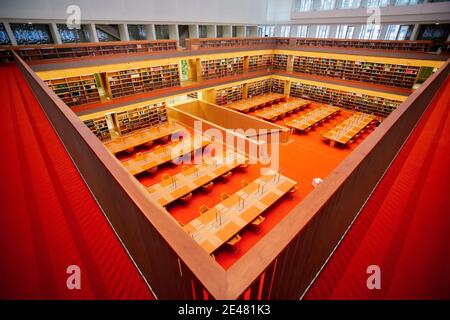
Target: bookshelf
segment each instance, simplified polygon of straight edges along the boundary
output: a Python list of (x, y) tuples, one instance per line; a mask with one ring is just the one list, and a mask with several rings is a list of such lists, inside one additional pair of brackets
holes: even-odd
[(273, 60), (273, 69), (276, 70), (280, 70), (285, 71), (287, 70), (288, 56), (283, 54), (275, 54)]
[(0, 63), (6, 63), (14, 61), (13, 55), (12, 54), (10, 50), (0, 49)]
[(52, 45), (40, 45), (13, 47), (20, 56), (23, 59), (27, 61), (66, 58), (73, 58), (91, 56), (99, 56), (117, 54), (123, 54), (168, 51), (177, 50), (177, 42), (174, 40), (157, 40), (155, 41), (140, 41), (118, 42), (104, 42), (100, 44), (95, 44), (91, 43), (87, 44), (74, 44)]
[(180, 86), (180, 81), (178, 64), (171, 64), (169, 65), (159, 66), (119, 71), (107, 73), (107, 76), (111, 92), (112, 99), (113, 98), (130, 95), (132, 94), (146, 92), (158, 89), (177, 86)]
[(313, 57), (295, 56), (294, 61), (293, 71), (298, 72), (325, 76), (349, 80), (353, 80), (374, 83), (390, 86), (411, 89), (416, 80), (421, 67), (401, 65), (378, 63), (359, 61), (353, 61)]
[(98, 102), (100, 101), (100, 97), (96, 83), (94, 75), (82, 75), (79, 76), (64, 78), (53, 79), (45, 81), (45, 82), (55, 93), (61, 100), (69, 106), (73, 106), (83, 104)]
[(271, 79), (271, 92), (275, 93), (284, 94), (285, 86), (285, 81), (277, 79)]
[(162, 103), (153, 104), (140, 107), (133, 109), (117, 112), (116, 111), (116, 116), (117, 126), (121, 135), (147, 127), (159, 125), (168, 122), (167, 112), (165, 102), (160, 102)]
[(249, 66), (248, 70), (251, 72), (253, 71), (266, 70), (270, 68), (272, 68), (274, 58), (273, 54), (269, 54), (265, 55), (259, 55), (249, 56)]
[(229, 103), (237, 101), (242, 100), (243, 96), (243, 84), (235, 86), (219, 89), (216, 92), (216, 104), (219, 105), (225, 105)]
[(101, 140), (107, 140), (111, 138), (109, 129), (107, 123), (106, 117), (104, 116), (100, 116), (102, 117), (97, 117), (92, 119), (86, 120), (84, 122), (89, 129)]
[(318, 102), (329, 104), (356, 111), (358, 111), (383, 117), (387, 116), (399, 106), (401, 102), (399, 101), (357, 93), (337, 90), (324, 87), (305, 84), (298, 82), (291, 82), (290, 96), (302, 98)]
[(213, 79), (228, 76), (244, 73), (243, 72), (244, 57), (235, 57), (233, 58), (218, 59), (212, 60), (207, 60), (201, 61), (202, 79), (206, 80), (209, 79)]

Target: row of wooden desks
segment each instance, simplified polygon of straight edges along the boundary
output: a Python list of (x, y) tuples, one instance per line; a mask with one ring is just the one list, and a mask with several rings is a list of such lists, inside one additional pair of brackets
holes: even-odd
[(299, 110), (309, 105), (310, 101), (298, 98), (291, 98), (286, 102), (282, 103), (271, 106), (255, 112), (255, 115), (266, 120), (271, 121), (275, 120), (278, 118)]
[(294, 188), (297, 182), (275, 172), (261, 176), (237, 192), (218, 204), (183, 227), (186, 232), (209, 254), (211, 254), (259, 216), (280, 198)]
[(160, 165), (177, 159), (209, 144), (211, 141), (204, 138), (200, 141), (193, 141), (189, 140), (172, 142), (164, 146), (158, 146), (149, 152), (136, 154), (134, 158), (129, 159), (122, 162), (124, 166), (133, 176), (156, 167)]
[(135, 131), (128, 134), (104, 143), (105, 146), (114, 154), (123, 151), (128, 150), (140, 145), (165, 137), (166, 137), (181, 131), (185, 128), (174, 122), (168, 122), (163, 124)]
[(238, 111), (243, 112), (247, 112), (253, 109), (256, 109), (272, 103), (277, 103), (285, 99), (286, 97), (285, 95), (276, 93), (268, 93), (259, 96), (255, 96), (251, 98), (242, 100), (228, 104), (226, 107)]
[(322, 135), (326, 139), (330, 139), (330, 144), (332, 147), (336, 143), (346, 144), (356, 135), (362, 130), (377, 119), (373, 116), (368, 114), (362, 113), (356, 113)]
[(335, 114), (340, 112), (340, 108), (329, 105), (322, 105), (317, 108), (309, 112), (298, 118), (283, 122), (286, 126), (296, 129), (300, 131), (304, 131), (308, 130), (313, 126), (330, 117), (335, 115)]
[(162, 206), (165, 206), (174, 201), (207, 184), (213, 180), (225, 174), (235, 168), (246, 163), (247, 160), (245, 156), (234, 152), (228, 152), (227, 154), (219, 155), (209, 159), (201, 164), (190, 167), (182, 172), (167, 178), (158, 183), (147, 188), (151, 198)]

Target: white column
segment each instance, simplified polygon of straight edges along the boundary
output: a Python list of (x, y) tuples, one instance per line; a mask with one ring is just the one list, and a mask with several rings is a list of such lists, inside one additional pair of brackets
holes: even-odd
[(420, 24), (415, 24), (411, 33), (410, 40), (417, 40), (418, 35), (420, 28)]
[(149, 40), (156, 40), (155, 28), (154, 24), (147, 24), (146, 26), (145, 24), (146, 39)]
[(230, 25), (223, 25), (223, 37), (226, 38), (231, 38), (232, 36), (232, 26)]
[(97, 34), (96, 27), (94, 23), (91, 23), (86, 25), (87, 26), (87, 30), (89, 34), (90, 43), (91, 42), (99, 42), (99, 40)]
[(298, 25), (291, 25), (290, 34), (289, 36), (292, 37), (297, 37)]
[(189, 25), (189, 37), (190, 39), (199, 38), (199, 27), (196, 23), (196, 25)]
[(10, 40), (12, 46), (17, 46), (17, 42), (15, 37), (13, 33), (9, 23), (4, 21), (2, 21), (2, 23), (4, 26), (6, 32)]
[(377, 39), (381, 40), (385, 40), (387, 34), (388, 28), (389, 25), (387, 24), (383, 24), (382, 26), (381, 24), (379, 38)]
[(49, 26), (50, 32), (54, 43), (58, 44), (62, 44), (62, 42), (61, 37), (57, 28), (57, 27), (56, 23), (52, 22), (54, 23), (50, 23)]
[(128, 28), (127, 24), (119, 24), (118, 26), (120, 38), (121, 41), (130, 41), (129, 32), (128, 33)]
[(169, 39), (179, 41), (178, 25), (176, 24), (173, 24), (169, 25)]
[(216, 38), (217, 36), (217, 30), (216, 25), (207, 25), (207, 37), (210, 38)]

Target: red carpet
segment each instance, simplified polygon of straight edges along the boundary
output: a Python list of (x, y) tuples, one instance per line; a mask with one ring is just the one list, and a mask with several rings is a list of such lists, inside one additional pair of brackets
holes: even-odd
[[(2, 140), (1, 190), (0, 243), (0, 299), (152, 299), (151, 293), (105, 218), (52, 128), (16, 65), (1, 65), (0, 70), (0, 113), (2, 121), (0, 128)], [(66, 267), (73, 264), (81, 267), (81, 290), (68, 290), (66, 286)]]
[[(449, 113), (450, 99), (450, 78), (448, 78), (407, 142), (378, 186), (355, 222), (305, 297), (307, 299), (450, 299), (450, 219), (449, 215), (450, 202), (449, 198), (450, 182), (450, 117)], [(369, 265), (379, 265), (381, 272), (381, 290), (368, 290), (366, 284), (368, 276), (366, 270)]]

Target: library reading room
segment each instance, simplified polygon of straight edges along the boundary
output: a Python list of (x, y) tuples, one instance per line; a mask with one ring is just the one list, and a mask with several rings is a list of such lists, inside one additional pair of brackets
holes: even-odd
[(450, 1), (414, 0), (135, 0), (64, 1), (44, 0), (6, 0), (0, 2), (0, 113), (5, 121), (0, 128), (6, 146), (2, 151), (0, 241), (1, 300), (347, 300), (450, 299), (450, 113)]

